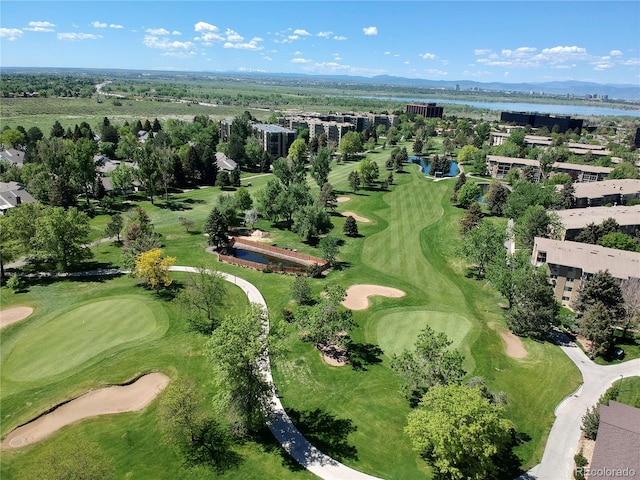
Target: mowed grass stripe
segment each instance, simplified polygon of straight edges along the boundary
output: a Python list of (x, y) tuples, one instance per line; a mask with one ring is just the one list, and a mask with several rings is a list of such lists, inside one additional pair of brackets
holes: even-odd
[[(19, 382), (28, 382), (62, 374), (67, 371), (78, 367), (109, 349), (128, 342), (136, 342), (154, 333), (158, 325), (156, 319), (158, 313), (142, 300), (135, 298), (124, 298), (116, 300), (96, 301), (65, 312), (42, 325), (34, 331), (30, 330), (23, 331), (21, 339), (17, 341), (3, 364), (2, 375), (11, 380)], [(166, 330), (167, 324), (159, 319), (164, 325), (157, 334), (161, 335)]]

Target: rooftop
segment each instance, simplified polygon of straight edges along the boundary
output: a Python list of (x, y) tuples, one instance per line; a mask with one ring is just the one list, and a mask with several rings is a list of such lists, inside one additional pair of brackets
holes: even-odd
[(296, 131), (291, 129), (286, 128), (278, 125), (266, 124), (262, 124), (258, 123), (251, 125), (255, 128), (266, 132), (273, 133), (296, 133)]
[(555, 162), (552, 167), (555, 169), (574, 170), (583, 172), (600, 173), (609, 174), (612, 170), (612, 168), (593, 165), (579, 164), (575, 164), (563, 162)]
[(546, 263), (578, 268), (585, 273), (595, 274), (599, 271), (609, 270), (612, 276), (619, 279), (625, 279), (633, 277), (640, 277), (640, 253), (620, 250), (578, 242), (553, 240), (540, 237), (536, 237), (534, 241), (534, 252), (546, 252)]
[(574, 198), (596, 198), (616, 194), (640, 194), (640, 180), (636, 179), (620, 179), (616, 180), (607, 180), (595, 182), (579, 183), (574, 183)]
[(539, 162), (537, 160), (522, 158), (509, 157), (492, 155), (487, 155), (487, 161), (494, 162), (513, 164), (526, 165), (534, 166), (535, 167), (539, 167)]
[[(609, 405), (600, 405), (599, 409), (600, 415), (600, 421), (594, 453), (590, 467), (591, 471), (603, 472), (602, 476), (598, 475), (598, 478), (606, 479), (621, 478), (615, 472), (625, 469), (629, 472), (640, 472), (640, 428), (640, 409), (610, 400)], [(612, 472), (608, 476), (607, 472)]]
[(609, 218), (614, 218), (620, 226), (633, 225), (640, 225), (640, 205), (626, 206), (622, 206), (609, 207), (603, 206), (582, 208), (559, 210), (555, 212), (559, 217), (566, 230), (577, 229), (582, 228), (591, 223), (600, 224), (605, 220)]

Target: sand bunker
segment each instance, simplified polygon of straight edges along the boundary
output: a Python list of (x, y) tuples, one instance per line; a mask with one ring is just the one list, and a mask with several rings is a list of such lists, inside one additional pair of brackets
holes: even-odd
[(510, 331), (501, 329), (497, 330), (506, 344), (506, 351), (507, 355), (513, 358), (521, 359), (527, 356), (527, 352), (523, 344), (521, 339)]
[(138, 411), (143, 409), (150, 404), (169, 382), (169, 377), (161, 373), (152, 373), (143, 376), (133, 383), (125, 386), (112, 386), (91, 391), (73, 400), (58, 407), (51, 412), (40, 417), (12, 431), (0, 444), (0, 449), (17, 448), (38, 442), (63, 427), (83, 419), (100, 415)]
[(365, 223), (369, 223), (371, 221), (370, 220), (364, 217), (362, 217), (352, 212), (344, 212), (343, 211), (342, 216), (346, 217), (351, 216), (357, 221)]
[(368, 308), (369, 304), (368, 296), (376, 295), (397, 298), (405, 296), (405, 292), (398, 289), (376, 285), (361, 284), (350, 286), (347, 290), (347, 294), (345, 299), (342, 303), (345, 307), (354, 310), (362, 310)]
[(25, 318), (32, 314), (33, 308), (25, 306), (19, 306), (0, 311), (0, 329)]
[(338, 203), (342, 203), (350, 200), (350, 197), (344, 196), (339, 196), (341, 197), (337, 197), (337, 199), (336, 199)]

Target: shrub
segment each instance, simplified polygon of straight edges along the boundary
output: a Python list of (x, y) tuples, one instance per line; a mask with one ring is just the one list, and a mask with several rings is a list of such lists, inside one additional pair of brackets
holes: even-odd
[(6, 286), (14, 292), (12, 293), (18, 293), (22, 291), (24, 287), (24, 284), (22, 280), (17, 274), (13, 274), (7, 282)]

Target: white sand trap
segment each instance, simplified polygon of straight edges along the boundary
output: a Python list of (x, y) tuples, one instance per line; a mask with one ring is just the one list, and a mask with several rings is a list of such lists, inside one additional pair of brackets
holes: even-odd
[(345, 217), (352, 216), (356, 221), (365, 223), (369, 223), (370, 221), (368, 218), (362, 217), (352, 212), (343, 212), (342, 215), (343, 216)]
[(500, 335), (506, 344), (506, 351), (507, 355), (513, 358), (520, 359), (526, 357), (528, 353), (525, 348), (521, 339), (510, 331), (508, 330), (499, 329), (498, 331)]
[(33, 308), (26, 306), (19, 306), (0, 311), (0, 329), (25, 318), (32, 314)]
[(86, 418), (107, 414), (140, 411), (150, 404), (169, 383), (169, 377), (161, 373), (151, 373), (141, 377), (134, 383), (123, 386), (112, 386), (91, 391), (20, 427), (9, 433), (0, 445), (2, 449), (22, 447), (39, 441), (65, 426)]
[(337, 199), (336, 199), (338, 203), (342, 203), (350, 200), (350, 197), (344, 196), (339, 196), (341, 197), (337, 197)]
[(403, 297), (406, 293), (396, 288), (375, 285), (365, 284), (351, 285), (347, 290), (347, 294), (345, 299), (342, 303), (345, 307), (354, 310), (362, 310), (368, 308), (369, 304), (368, 297), (375, 295), (396, 298)]

